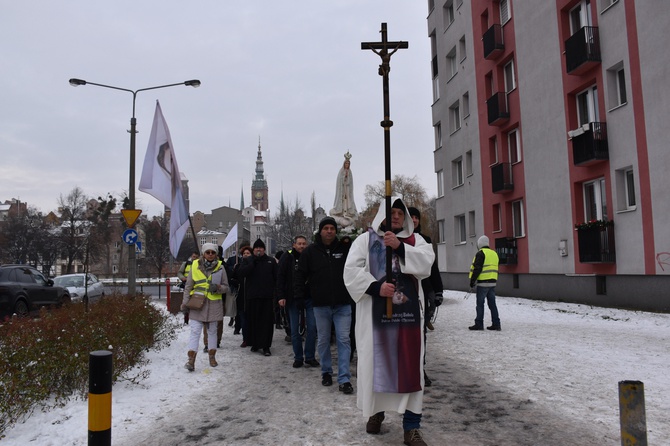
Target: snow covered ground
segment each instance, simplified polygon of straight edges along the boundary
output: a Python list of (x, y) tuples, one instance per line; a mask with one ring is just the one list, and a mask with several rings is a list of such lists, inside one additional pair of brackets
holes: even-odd
[[(510, 297), (498, 297), (503, 332), (471, 332), (466, 328), (474, 322), (475, 298), (464, 299), (464, 292), (447, 291), (433, 332), (428, 333), (427, 373), (433, 380), (433, 386), (426, 389), (422, 430), (429, 445), (552, 445), (620, 445), (618, 381), (637, 380), (644, 382), (649, 445), (670, 445), (670, 348), (670, 315), (598, 308), (581, 305), (533, 301)], [(197, 444), (202, 445), (373, 445), (402, 444), (401, 416), (389, 413), (378, 436), (365, 434), (365, 420), (356, 406), (356, 395), (342, 395), (336, 387), (321, 387), (319, 370), (311, 368), (293, 369), (291, 347), (276, 330), (271, 358), (238, 347), (241, 341), (226, 324), (218, 368), (208, 367), (205, 354), (199, 353), (194, 374), (185, 371), (187, 327), (180, 330), (177, 340), (166, 350), (149, 353), (151, 376), (140, 386), (117, 382), (113, 390), (112, 444), (120, 446)], [(87, 444), (87, 401), (75, 401), (62, 408), (36, 414), (5, 433), (2, 445), (78, 446)], [(356, 389), (355, 360), (352, 383)]]

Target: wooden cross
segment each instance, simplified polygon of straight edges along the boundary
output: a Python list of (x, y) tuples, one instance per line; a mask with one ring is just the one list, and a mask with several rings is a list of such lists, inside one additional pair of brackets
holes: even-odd
[[(385, 190), (386, 224), (387, 228), (391, 228), (391, 195), (392, 191), (391, 182), (391, 162), (390, 139), (390, 127), (394, 124), (390, 119), (389, 90), (389, 83), (390, 61), (392, 55), (399, 49), (407, 49), (409, 46), (408, 42), (401, 41), (393, 42), (389, 42), (387, 38), (387, 24), (382, 22), (381, 27), (382, 42), (361, 42), (361, 50), (371, 50), (380, 57), (382, 62), (379, 67), (378, 74), (383, 77), (383, 95), (384, 119), (380, 124), (384, 130), (385, 177)], [(392, 282), (392, 247), (386, 246), (386, 282)], [(387, 318), (392, 319), (392, 297), (387, 299)]]

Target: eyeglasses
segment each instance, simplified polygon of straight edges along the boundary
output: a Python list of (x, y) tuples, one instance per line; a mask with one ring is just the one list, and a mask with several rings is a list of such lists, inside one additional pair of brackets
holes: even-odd
[(209, 255), (213, 255), (218, 254), (214, 251), (208, 250), (207, 252), (206, 250), (204, 254)]

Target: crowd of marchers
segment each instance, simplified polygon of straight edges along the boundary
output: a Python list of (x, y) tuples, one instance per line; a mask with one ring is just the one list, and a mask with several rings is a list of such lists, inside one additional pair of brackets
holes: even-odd
[[(368, 434), (381, 434), (386, 411), (401, 413), (405, 445), (425, 445), (420, 429), (424, 389), (432, 384), (424, 370), (426, 359), (426, 331), (434, 329), (430, 322), (436, 307), (442, 303), (442, 285), (430, 238), (420, 232), (420, 210), (406, 206), (402, 199), (393, 197), (391, 201), (390, 222), (386, 221), (386, 205), (382, 204), (369, 229), (353, 240), (348, 236), (338, 237), (338, 223), (332, 216), (322, 219), (311, 243), (305, 235), (294, 236), (291, 249), (274, 257), (268, 256), (262, 239), (242, 247), (235, 256), (224, 260), (220, 247), (207, 243), (180, 267), (179, 276), (183, 283), (184, 297), (181, 308), (190, 331), (185, 369), (195, 371), (200, 338), (204, 337), (204, 349), (211, 367), (217, 367), (216, 354), (221, 342), (224, 317), (228, 317), (236, 335), (242, 335), (240, 347), (270, 357), (275, 330), (284, 329), (293, 349), (292, 367), (320, 367), (321, 385), (329, 387), (337, 380), (338, 390), (344, 394), (357, 394), (357, 404), (366, 419), (365, 428)], [(471, 274), (472, 285), (484, 279), (476, 326), (481, 328), (484, 298), (495, 308), (493, 289), (497, 275), (492, 272), (494, 259), (488, 247), (479, 246), (483, 251), (475, 257)], [(357, 390), (351, 383), (351, 365), (357, 366)], [(500, 323), (496, 311), (493, 329), (500, 330)], [(333, 346), (337, 349), (336, 365), (331, 352)], [(203, 302), (201, 306), (189, 305), (190, 300)]]

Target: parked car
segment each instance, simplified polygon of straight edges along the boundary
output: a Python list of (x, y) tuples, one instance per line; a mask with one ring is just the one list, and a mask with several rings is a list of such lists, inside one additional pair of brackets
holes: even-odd
[(76, 274), (70, 274), (59, 276), (54, 279), (54, 284), (67, 289), (73, 302), (85, 301), (87, 298), (90, 304), (104, 297), (104, 286), (102, 282), (100, 282), (96, 276), (90, 273), (86, 274), (87, 278), (87, 283), (84, 282), (85, 274), (81, 273)]
[(0, 265), (0, 321), (15, 314), (22, 316), (26, 316), (42, 307), (49, 306), (60, 306), (71, 301), (70, 294), (64, 287), (54, 286), (54, 281), (47, 278), (35, 268), (27, 265)]

